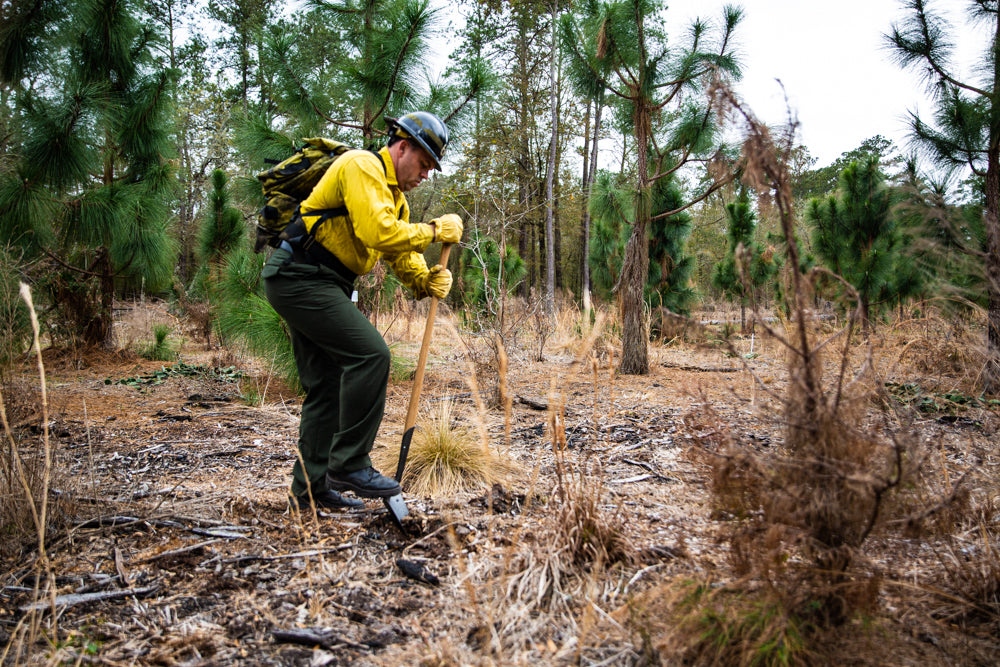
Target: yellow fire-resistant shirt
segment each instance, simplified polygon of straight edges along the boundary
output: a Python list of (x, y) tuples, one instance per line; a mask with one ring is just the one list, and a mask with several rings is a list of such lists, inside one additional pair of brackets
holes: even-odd
[(339, 157), (327, 171), (310, 194), (301, 204), (301, 214), (306, 227), (310, 231), (320, 218), (316, 215), (310, 215), (310, 211), (346, 207), (349, 215), (332, 217), (321, 224), (315, 234), (316, 240), (333, 253), (345, 266), (358, 275), (366, 275), (383, 255), (401, 281), (417, 294), (428, 269), (422, 253), (433, 240), (433, 229), (429, 226), (409, 223), (410, 211), (404, 194), (399, 188), (393, 164), (387, 146), (380, 150), (381, 161), (370, 151), (352, 150)]

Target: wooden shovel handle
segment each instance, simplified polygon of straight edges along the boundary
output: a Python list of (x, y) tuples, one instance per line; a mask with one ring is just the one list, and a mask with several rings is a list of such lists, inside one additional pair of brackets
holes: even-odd
[[(417, 416), (424, 373), (439, 299), (435, 296), (431, 296), (429, 311), (417, 363), (404, 429), (404, 433), (415, 426)], [(439, 263), (443, 268), (447, 268), (447, 264), (452, 244), (443, 244)]]

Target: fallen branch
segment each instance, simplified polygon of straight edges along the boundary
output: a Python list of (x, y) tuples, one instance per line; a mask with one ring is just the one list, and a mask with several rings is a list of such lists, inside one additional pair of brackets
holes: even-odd
[(659, 473), (648, 463), (627, 459), (621, 459), (624, 463), (640, 467), (645, 469), (651, 473), (657, 478), (669, 482), (678, 481), (678, 480), (665, 476)]
[(319, 646), (328, 650), (339, 648), (348, 647), (360, 650), (370, 651), (371, 647), (348, 640), (342, 637), (335, 638), (332, 633), (307, 630), (288, 630), (272, 629), (271, 634), (276, 642), (300, 644), (310, 646)]
[(684, 371), (693, 372), (716, 373), (727, 373), (736, 372), (743, 369), (740, 367), (702, 367), (686, 365), (678, 365), (665, 362), (660, 365), (666, 368), (671, 368)]
[(202, 548), (223, 541), (220, 539), (212, 539), (183, 547), (162, 552), (155, 555), (130, 562), (130, 564), (137, 564), (146, 563), (165, 558), (171, 557), (198, 550)]
[(606, 483), (611, 484), (623, 484), (634, 483), (651, 479), (658, 477), (658, 476), (651, 474), (645, 474), (623, 479), (610, 480)]
[[(91, 602), (135, 596), (136, 597), (145, 596), (158, 590), (158, 585), (113, 591), (79, 594), (72, 594), (62, 595), (55, 598), (55, 606), (63, 608)], [(52, 607), (52, 601), (46, 600), (22, 606), (18, 609), (23, 612), (29, 612), (46, 609)]]
[(272, 556), (258, 555), (248, 555), (225, 559), (220, 562), (224, 564), (239, 563), (253, 561), (269, 561), (293, 558), (315, 556), (349, 549), (353, 547), (354, 543), (345, 543), (334, 547), (323, 549), (316, 549), (288, 554), (281, 554)]

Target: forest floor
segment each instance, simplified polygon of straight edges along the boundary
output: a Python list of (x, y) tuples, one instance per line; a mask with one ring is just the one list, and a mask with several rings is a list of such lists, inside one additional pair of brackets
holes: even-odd
[[(53, 459), (50, 489), (52, 525), (43, 562), (31, 534), (9, 539), (0, 559), (0, 645), (7, 664), (208, 665), (616, 665), (697, 663), (656, 619), (637, 620), (636, 601), (668, 595), (692, 581), (720, 587), (738, 580), (724, 535), (733, 518), (713, 499), (711, 443), (727, 441), (765, 455), (783, 445), (779, 398), (787, 384), (786, 352), (772, 339), (737, 337), (738, 357), (720, 347), (676, 340), (651, 344), (648, 376), (615, 375), (620, 350), (557, 328), (544, 343), (542, 362), (531, 351), (511, 352), (504, 377), (512, 409), (482, 407), (470, 383), (469, 352), (482, 341), (460, 342), (453, 327), (436, 326), (417, 427), (449, 400), (454, 420), (480, 432), (515, 471), (499, 485), (432, 497), (408, 496), (407, 535), (390, 520), (381, 502), (367, 501), (362, 511), (291, 512), (286, 499), (301, 400), (252, 360), (193, 341), (162, 304), (123, 304), (119, 338), (133, 350), (156, 322), (169, 323), (181, 347), (179, 362), (146, 361), (135, 354), (44, 354), (47, 400), (42, 404), (34, 359), (25, 365), (18, 395), (5, 392), (7, 413), (29, 465), (39, 460), (45, 418)], [(979, 615), (958, 611), (948, 556), (993, 564), (1000, 519), (998, 405), (964, 402), (946, 373), (930, 374), (911, 358), (931, 340), (896, 329), (887, 334), (874, 360), (881, 381), (919, 389), (925, 403), (905, 422), (926, 449), (929, 486), (944, 495), (965, 475), (969, 507), (947, 533), (911, 537), (889, 527), (875, 532), (862, 549), (880, 579), (876, 606), (850, 620), (822, 646), (796, 658), (812, 664), (903, 665), (995, 665), (1000, 651), (996, 604)], [(619, 562), (560, 562), (552, 552), (569, 487), (628, 552)], [(391, 463), (398, 450), (412, 383), (404, 379), (390, 383), (385, 420), (373, 457)], [(415, 359), (424, 323), (418, 314), (383, 326), (395, 356)], [(986, 602), (998, 599), (999, 569), (979, 580)]]

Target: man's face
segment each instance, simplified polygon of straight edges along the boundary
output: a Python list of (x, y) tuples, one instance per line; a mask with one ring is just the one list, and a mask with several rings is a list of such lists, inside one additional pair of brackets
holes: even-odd
[(424, 149), (417, 144), (404, 139), (400, 144), (399, 163), (394, 165), (399, 189), (404, 192), (410, 191), (428, 177), (429, 173), (434, 167), (434, 162)]

